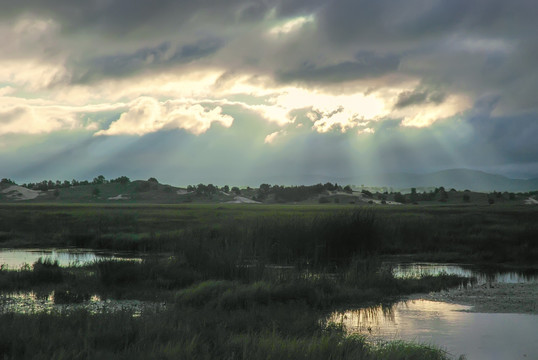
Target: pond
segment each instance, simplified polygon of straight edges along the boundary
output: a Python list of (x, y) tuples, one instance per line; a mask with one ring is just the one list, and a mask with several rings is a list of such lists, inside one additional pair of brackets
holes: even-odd
[(60, 266), (79, 265), (85, 265), (100, 260), (105, 260), (118, 259), (140, 261), (140, 255), (129, 253), (111, 252), (83, 249), (71, 248), (69, 249), (0, 249), (0, 266), (11, 270), (19, 269), (26, 264), (30, 266), (40, 258), (45, 259), (49, 259), (53, 261), (58, 261)]
[(97, 295), (91, 296), (84, 301), (77, 303), (62, 304), (55, 302), (55, 295), (54, 291), (42, 294), (31, 291), (32, 292), (22, 292), (16, 293), (0, 294), (0, 313), (10, 313), (29, 314), (57, 312), (62, 312), (80, 309), (84, 309), (92, 313), (127, 311), (131, 312), (135, 316), (140, 316), (142, 312), (150, 310), (154, 311), (164, 309), (164, 304), (159, 303), (135, 300), (120, 300), (102, 299)]
[(437, 275), (443, 273), (465, 277), (474, 277), (479, 285), (496, 282), (499, 283), (525, 283), (534, 282), (538, 283), (538, 271), (505, 271), (497, 269), (486, 268), (474, 265), (419, 262), (405, 263), (387, 262), (384, 264), (392, 268), (394, 276), (399, 278), (412, 277), (418, 277), (426, 275)]
[(455, 358), (464, 353), (468, 360), (497, 359), (538, 359), (538, 315), (490, 313), (472, 313), (469, 306), (460, 305), (424, 300), (400, 301), (392, 306), (381, 306), (352, 310), (334, 312), (328, 317), (327, 321), (343, 325), (348, 332), (362, 334), (371, 342), (383, 342), (395, 340), (401, 340), (435, 345), (444, 349)]

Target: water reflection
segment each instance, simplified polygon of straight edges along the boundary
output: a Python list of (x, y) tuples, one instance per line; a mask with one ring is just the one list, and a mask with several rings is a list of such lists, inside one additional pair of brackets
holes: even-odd
[(419, 277), (427, 275), (438, 275), (444, 273), (451, 275), (456, 275), (466, 277), (474, 277), (479, 285), (495, 282), (502, 283), (519, 283), (538, 282), (538, 272), (533, 272), (501, 271), (494, 269), (487, 269), (469, 265), (434, 263), (387, 263), (393, 270), (395, 277), (403, 278), (408, 277)]
[(139, 316), (145, 310), (158, 310), (164, 308), (164, 304), (158, 303), (147, 302), (136, 300), (118, 300), (102, 299), (97, 295), (89, 296), (89, 299), (80, 303), (60, 304), (55, 301), (55, 296), (54, 291), (42, 293), (33, 292), (26, 292), (7, 294), (0, 294), (0, 313), (12, 313), (29, 314), (57, 312), (62, 312), (80, 309), (84, 309), (92, 313), (124, 311), (128, 311), (132, 312), (134, 316)]
[(401, 301), (391, 306), (380, 306), (363, 309), (350, 310), (332, 313), (327, 319), (328, 322), (342, 324), (349, 333), (359, 333), (366, 336), (372, 342), (382, 342), (394, 340), (403, 340), (436, 345), (446, 349), (452, 355), (466, 354), (469, 360), (480, 359), (499, 359), (538, 358), (538, 316), (523, 314), (504, 314), (474, 313), (468, 312), (469, 306), (460, 305), (424, 300)]
[(19, 269), (26, 265), (31, 265), (40, 258), (47, 259), (58, 262), (60, 266), (79, 265), (88, 264), (100, 260), (123, 259), (140, 261), (141, 259), (134, 254), (126, 253), (115, 253), (84, 249), (0, 249), (0, 265), (5, 269)]

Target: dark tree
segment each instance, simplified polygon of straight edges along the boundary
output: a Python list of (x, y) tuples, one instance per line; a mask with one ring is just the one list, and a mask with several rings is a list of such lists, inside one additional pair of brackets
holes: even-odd
[(126, 176), (121, 176), (115, 179), (111, 180), (111, 182), (116, 183), (118, 183), (124, 185), (128, 184), (130, 181), (130, 179)]
[(406, 202), (405, 198), (400, 192), (396, 192), (394, 195), (394, 201), (401, 203), (405, 203)]
[(97, 177), (93, 179), (92, 184), (95, 185), (104, 184), (105, 182), (106, 181), (104, 176), (102, 175), (101, 175), (97, 176)]

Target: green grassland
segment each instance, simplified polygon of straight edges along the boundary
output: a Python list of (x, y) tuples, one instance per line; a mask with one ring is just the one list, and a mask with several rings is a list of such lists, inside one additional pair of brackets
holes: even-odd
[(320, 205), (200, 204), (165, 205), (120, 204), (0, 204), (0, 247), (79, 247), (118, 250), (164, 252), (181, 251), (185, 243), (194, 242), (220, 251), (240, 253), (245, 260), (254, 258), (269, 262), (295, 263), (300, 261), (323, 264), (341, 261), (339, 253), (369, 255), (414, 254), (431, 259), (471, 262), (522, 263), (532, 264), (538, 262), (538, 208), (530, 206), (499, 205), (495, 206), (415, 206), (365, 206), (326, 204)]

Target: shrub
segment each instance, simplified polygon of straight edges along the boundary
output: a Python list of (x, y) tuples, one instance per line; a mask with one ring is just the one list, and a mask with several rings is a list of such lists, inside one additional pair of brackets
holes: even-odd
[(318, 201), (321, 204), (325, 204), (330, 202), (329, 198), (325, 197), (320, 197)]

